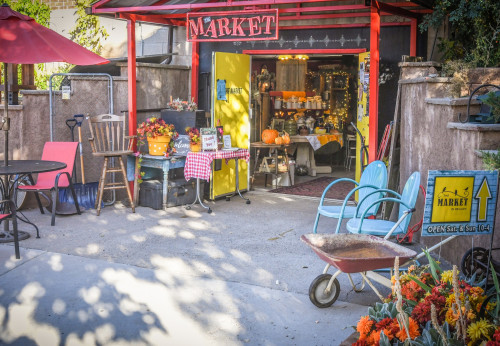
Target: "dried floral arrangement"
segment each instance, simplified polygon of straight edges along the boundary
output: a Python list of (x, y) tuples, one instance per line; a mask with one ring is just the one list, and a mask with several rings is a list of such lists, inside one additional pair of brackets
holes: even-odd
[[(392, 292), (384, 303), (378, 303), (373, 307), (369, 308), (367, 316), (362, 316), (356, 327), (358, 334), (358, 340), (352, 345), (404, 345), (408, 344), (421, 345), (500, 345), (500, 329), (498, 318), (499, 311), (497, 302), (489, 301), (489, 296), (478, 284), (474, 284), (476, 278), (474, 276), (468, 281), (459, 278), (456, 266), (451, 270), (443, 271), (435, 260), (426, 252), (430, 264), (423, 266), (410, 266), (407, 273), (399, 274), (399, 265), (397, 257), (392, 281)], [(496, 275), (492, 266), (493, 277), (495, 282), (496, 293), (491, 294), (498, 298), (500, 292)]]
[(201, 141), (200, 130), (194, 127), (186, 127), (185, 130), (186, 134), (189, 136), (191, 144), (196, 144), (200, 142)]
[(193, 111), (197, 110), (197, 105), (195, 101), (194, 103), (194, 98), (192, 98), (190, 102), (183, 100), (178, 99), (180, 98), (174, 99), (173, 100), (171, 96), (170, 101), (167, 105), (167, 109), (169, 109), (179, 111)]

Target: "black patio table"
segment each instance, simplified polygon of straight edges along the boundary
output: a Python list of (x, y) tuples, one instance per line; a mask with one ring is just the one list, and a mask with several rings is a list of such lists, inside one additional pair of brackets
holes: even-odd
[[(66, 163), (56, 161), (34, 160), (9, 160), (7, 167), (4, 162), (0, 162), (0, 176), (5, 177), (0, 180), (0, 187), (4, 200), (11, 199), (11, 197), (17, 182), (23, 179), (27, 176), (31, 184), (33, 184), (32, 174), (61, 170), (67, 167)], [(10, 230), (8, 221), (6, 219), (3, 231), (0, 229), (0, 243), (10, 242), (14, 242), (14, 236)], [(18, 230), (19, 240), (29, 239), (30, 233)], [(38, 229), (33, 223), (26, 219), (17, 217), (22, 221), (28, 223), (35, 227), (37, 234), (37, 238), (39, 238)]]

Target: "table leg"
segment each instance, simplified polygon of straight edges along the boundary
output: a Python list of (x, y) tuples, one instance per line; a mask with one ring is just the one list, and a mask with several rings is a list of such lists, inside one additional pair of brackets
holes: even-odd
[(235, 196), (236, 192), (237, 192), (242, 199), (246, 200), (246, 204), (250, 204), (252, 202), (247, 198), (243, 197), (239, 189), (239, 171), (238, 158), (233, 159), (235, 160), (235, 192), (230, 196), (226, 196), (226, 201), (229, 201), (231, 197)]
[(196, 196), (194, 202), (191, 204), (186, 206), (185, 208), (188, 210), (190, 210), (194, 204), (198, 201), (201, 206), (206, 209), (208, 209), (207, 212), (208, 213), (210, 214), (212, 211), (210, 207), (203, 204), (202, 199), (200, 196), (200, 178), (197, 178), (196, 181)]
[(162, 198), (162, 206), (163, 210), (166, 210), (167, 208), (167, 201), (168, 195), (167, 197), (168, 191), (168, 174), (169, 168), (163, 170), (163, 175)]
[(138, 167), (139, 163), (139, 157), (136, 156), (135, 159), (134, 182), (134, 186), (133, 195), (134, 205), (137, 206), (139, 205), (139, 187), (138, 178), (140, 174), (140, 171)]
[(256, 153), (255, 159), (254, 166), (252, 174), (251, 179), (250, 189), (254, 188), (253, 187), (254, 182), (255, 178), (256, 171), (258, 164), (258, 162), (260, 154), (260, 148), (257, 148)]

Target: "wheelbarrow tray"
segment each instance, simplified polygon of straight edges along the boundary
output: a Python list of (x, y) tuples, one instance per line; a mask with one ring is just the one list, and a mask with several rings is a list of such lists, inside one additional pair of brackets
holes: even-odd
[(406, 262), (417, 255), (415, 251), (375, 236), (359, 234), (306, 234), (301, 236), (301, 240), (311, 247), (313, 250), (321, 259), (345, 273), (356, 273), (375, 270), (394, 266), (395, 257), (398, 257), (401, 264)]

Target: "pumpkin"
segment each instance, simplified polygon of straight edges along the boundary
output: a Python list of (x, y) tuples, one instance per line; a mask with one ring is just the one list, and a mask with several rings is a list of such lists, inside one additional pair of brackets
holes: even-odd
[(283, 143), (283, 138), (281, 137), (276, 137), (275, 140), (275, 144), (279, 145), (283, 145), (284, 141)]
[(286, 131), (282, 137), (283, 141), (283, 144), (287, 145), (290, 144), (290, 140), (291, 142), (289, 134)]
[(278, 131), (273, 129), (266, 129), (262, 132), (262, 136), (261, 137), (263, 142), (267, 144), (274, 144), (275, 142), (275, 140), (279, 135)]

